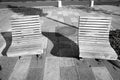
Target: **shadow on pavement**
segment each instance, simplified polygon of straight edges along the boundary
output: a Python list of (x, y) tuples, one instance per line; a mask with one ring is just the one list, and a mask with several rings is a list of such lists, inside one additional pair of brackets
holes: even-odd
[[(60, 57), (67, 57), (79, 59), (79, 48), (77, 44), (73, 41), (66, 37), (58, 33), (52, 32), (43, 32), (42, 34), (50, 40), (51, 40), (54, 46), (50, 52), (52, 55)], [(10, 46), (11, 46), (12, 40), (12, 36), (11, 32), (4, 32), (2, 33), (1, 33), (4, 38), (6, 42), (6, 46), (2, 52), (3, 57), (4, 56), (7, 56), (7, 52)]]
[(43, 32), (42, 34), (48, 38), (50, 40), (51, 40), (54, 46), (51, 51), (51, 54), (55, 56), (62, 57), (67, 57), (79, 59), (79, 48), (77, 44), (71, 40), (64, 36), (58, 33), (50, 32)]
[(12, 11), (16, 13), (20, 13), (24, 15), (33, 15), (46, 16), (47, 14), (48, 13), (43, 13), (43, 10), (41, 9), (33, 8), (29, 7), (17, 6), (8, 5), (7, 7), (12, 10)]
[(12, 40), (12, 33), (10, 32), (1, 32), (1, 33), (4, 38), (6, 42), (6, 47), (3, 49), (2, 54), (3, 56), (7, 56), (7, 52), (10, 46), (11, 46)]
[(0, 72), (2, 70), (2, 66), (0, 64)]
[[(43, 32), (43, 35), (47, 37), (49, 38), (47, 39), (49, 39), (53, 42), (54, 46), (52, 50), (51, 49), (51, 54), (56, 56), (63, 57), (70, 57), (77, 58), (78, 60), (79, 56), (79, 50), (78, 45), (71, 40), (64, 36), (58, 33), (55, 33)], [(37, 15), (44, 16), (47, 15), (43, 13), (42, 9), (31, 8), (23, 7), (14, 6), (8, 5), (8, 8), (12, 10), (13, 12), (20, 13), (26, 15)], [(52, 20), (66, 25), (73, 28), (78, 29), (77, 27), (63, 22), (57, 21), (59, 20), (55, 20), (51, 18), (49, 18), (47, 16), (47, 18)]]

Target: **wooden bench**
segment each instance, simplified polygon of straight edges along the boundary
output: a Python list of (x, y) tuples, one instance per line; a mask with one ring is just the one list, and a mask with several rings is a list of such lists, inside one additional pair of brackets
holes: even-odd
[(41, 26), (40, 19), (39, 15), (33, 15), (29, 16), (23, 16), (11, 17), (10, 22), (11, 22), (12, 32), (12, 44), (9, 49), (7, 53), (7, 56), (11, 57), (18, 56), (27, 55), (42, 54), (43, 52), (43, 50), (46, 46), (47, 42), (47, 38), (42, 35), (41, 32)]
[(108, 17), (79, 17), (79, 32), (78, 37), (79, 35), (78, 39), (79, 43), (79, 53), (80, 51), (79, 57), (88, 58), (94, 58), (103, 59), (116, 60), (118, 56), (117, 55), (111, 46), (109, 42), (109, 31), (111, 26), (111, 22), (112, 18)]

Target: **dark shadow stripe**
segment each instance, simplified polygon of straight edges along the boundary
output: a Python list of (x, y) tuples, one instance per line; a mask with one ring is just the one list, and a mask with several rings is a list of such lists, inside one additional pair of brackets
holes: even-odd
[(6, 47), (3, 49), (2, 54), (3, 56), (7, 56), (7, 52), (10, 46), (11, 46), (12, 40), (12, 33), (10, 32), (1, 32), (1, 33), (4, 38), (6, 42)]

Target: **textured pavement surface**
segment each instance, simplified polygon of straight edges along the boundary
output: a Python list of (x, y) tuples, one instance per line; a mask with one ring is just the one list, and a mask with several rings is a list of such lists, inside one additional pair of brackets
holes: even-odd
[[(93, 12), (89, 13), (83, 10), (78, 9), (74, 9), (63, 7), (65, 8), (58, 8), (50, 7), (44, 9), (44, 13), (48, 13), (49, 14), (45, 17), (41, 17), (42, 29), (43, 35), (48, 38), (47, 48), (45, 49), (44, 53), (41, 58), (36, 58), (36, 56), (23, 56), (19, 61), (18, 57), (11, 58), (5, 57), (0, 57), (0, 65), (2, 66), (2, 70), (0, 72), (0, 79), (3, 80), (120, 80), (120, 69), (119, 69), (111, 64), (108, 61), (104, 60), (100, 62), (97, 61), (92, 59), (88, 59), (78, 60), (77, 57), (79, 55), (78, 48), (77, 39), (78, 19), (79, 16), (110, 16), (113, 18), (112, 25), (113, 29), (119, 29), (120, 23), (119, 25), (120, 20), (120, 16), (104, 14), (104, 13)], [(9, 20), (10, 16), (17, 14), (7, 9), (1, 9), (0, 12), (0, 32), (9, 31), (11, 30), (11, 28)], [(66, 32), (68, 28), (62, 28), (66, 31), (61, 33), (59, 29), (63, 27), (70, 27), (70, 31), (74, 33), (70, 34), (70, 32)], [(5, 42), (1, 36), (0, 41), (0, 47), (2, 47)], [(110, 9), (112, 9), (114, 6), (112, 7), (111, 5)]]

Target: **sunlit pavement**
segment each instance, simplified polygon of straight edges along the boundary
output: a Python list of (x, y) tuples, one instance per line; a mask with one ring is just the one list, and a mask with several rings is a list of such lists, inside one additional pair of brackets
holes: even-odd
[[(78, 17), (81, 16), (111, 16), (113, 19), (112, 26), (114, 29), (118, 29), (120, 25), (119, 23), (120, 21), (120, 16), (110, 15), (105, 14), (103, 13), (99, 13), (93, 12), (89, 13), (83, 10), (67, 8), (65, 7), (60, 9), (51, 7), (51, 8), (44, 9), (44, 13), (48, 13), (49, 14), (45, 17), (41, 17), (42, 28), (43, 34), (44, 35), (49, 39), (47, 44), (47, 48), (41, 58), (36, 58), (36, 56), (24, 56), (20, 59), (18, 59), (18, 57), (13, 58), (1, 57), (0, 60), (0, 65), (2, 66), (2, 70), (0, 72), (0, 79), (3, 80), (118, 80), (120, 79), (119, 75), (120, 73), (120, 69), (119, 69), (106, 61), (107, 60), (104, 60), (100, 62), (94, 61), (96, 60), (88, 59), (78, 60), (75, 53), (78, 53), (73, 50), (78, 50), (76, 49), (72, 49), (75, 44), (77, 45), (77, 34), (76, 36), (78, 25)], [(14, 15), (16, 14), (7, 9), (4, 9), (0, 14), (3, 17), (0, 17), (0, 27), (2, 31), (6, 31), (10, 30), (10, 24), (8, 19), (10, 18), (10, 15)], [(63, 51), (60, 50), (62, 49), (57, 49), (59, 50), (54, 52), (56, 52), (56, 54), (52, 53), (53, 49), (55, 46), (57, 44), (62, 45), (59, 43), (69, 43), (67, 42), (71, 42), (70, 47), (65, 44), (63, 45), (66, 50), (67, 47), (67, 50)], [(67, 35), (69, 34), (69, 30), (65, 35), (65, 32), (60, 32), (58, 29), (62, 27), (69, 27), (76, 30), (73, 34)], [(60, 34), (61, 35), (56, 35), (55, 32)], [(2, 42), (4, 42), (4, 40), (0, 40)], [(73, 31), (75, 30), (70, 30)], [(45, 33), (46, 31), (46, 35)]]

